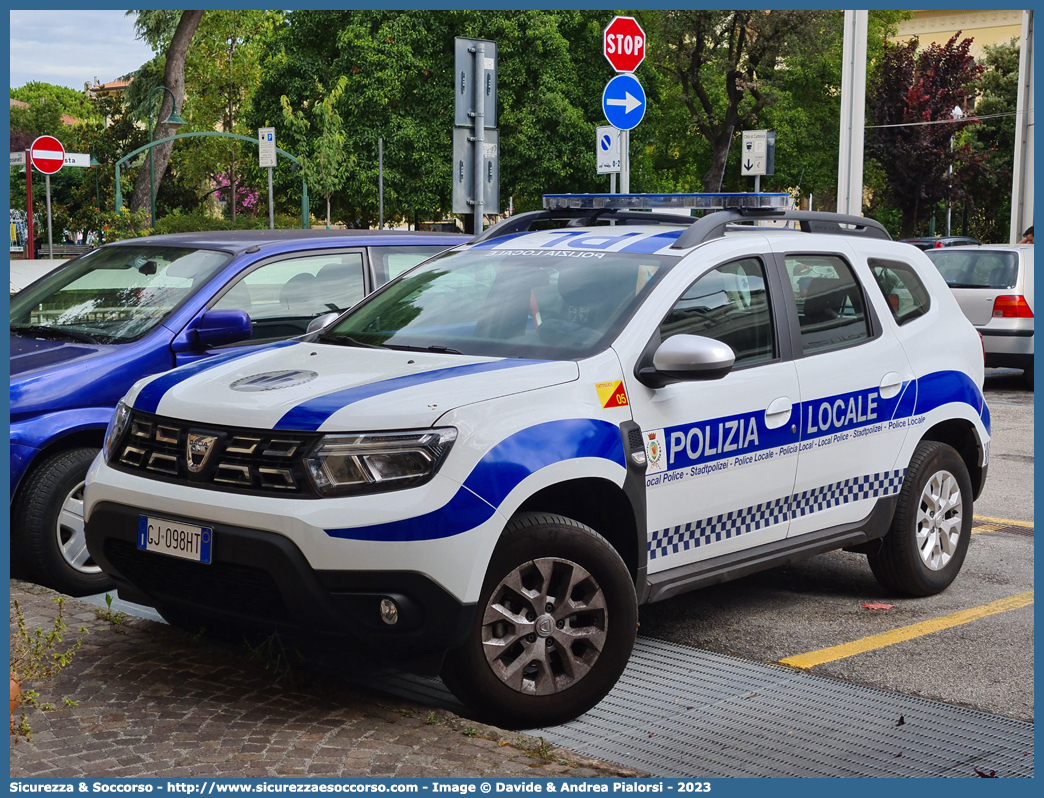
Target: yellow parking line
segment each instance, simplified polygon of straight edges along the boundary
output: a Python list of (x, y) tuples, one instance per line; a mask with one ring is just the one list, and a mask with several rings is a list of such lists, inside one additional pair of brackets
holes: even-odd
[(1028, 522), (1013, 520), (978, 516), (974, 516), (974, 523), (982, 523), (995, 524), (1005, 526), (1013, 526), (1034, 529), (1033, 522)]
[(1023, 607), (1033, 603), (1033, 590), (976, 607), (902, 627), (847, 643), (793, 656), (780, 660), (781, 664), (802, 668), (809, 668), (822, 664), (919, 637), (995, 614)]

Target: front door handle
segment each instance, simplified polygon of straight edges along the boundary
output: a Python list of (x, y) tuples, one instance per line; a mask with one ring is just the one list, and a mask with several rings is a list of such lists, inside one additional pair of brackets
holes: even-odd
[(779, 397), (772, 401), (769, 405), (765, 413), (765, 421), (767, 429), (773, 429), (778, 428), (786, 424), (791, 418), (793, 407), (792, 401), (787, 397)]

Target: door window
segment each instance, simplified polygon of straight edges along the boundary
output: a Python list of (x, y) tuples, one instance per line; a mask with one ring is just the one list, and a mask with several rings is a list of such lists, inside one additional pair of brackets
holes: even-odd
[(803, 351), (810, 354), (842, 348), (869, 339), (871, 334), (862, 292), (850, 266), (839, 257), (818, 255), (786, 256), (785, 262), (797, 307)]
[(776, 357), (772, 321), (763, 265), (756, 258), (747, 258), (718, 267), (703, 276), (693, 284), (677, 302), (660, 326), (661, 341), (678, 334), (698, 335), (718, 340), (730, 346), (735, 354), (737, 367), (769, 361)]
[(253, 324), (253, 339), (297, 336), (306, 332), (308, 323), (317, 316), (347, 309), (365, 296), (362, 254), (356, 253), (331, 253), (289, 259), (267, 264), (249, 273), (232, 286), (214, 305), (214, 309), (235, 309), (247, 312)]

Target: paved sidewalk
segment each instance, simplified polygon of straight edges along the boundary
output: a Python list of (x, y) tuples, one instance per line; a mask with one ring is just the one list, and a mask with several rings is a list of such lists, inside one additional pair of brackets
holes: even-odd
[[(11, 737), (11, 777), (433, 777), (633, 777), (647, 774), (551, 747), (531, 737), (484, 726), (446, 712), (377, 693), (354, 689), (319, 669), (295, 668), (295, 687), (280, 682), (243, 645), (202, 640), (159, 623), (132, 618), (117, 626), (98, 618), (93, 605), (67, 597), (65, 608), (68, 641), (80, 625), (90, 629), (78, 654), (52, 683), (31, 686), (59, 709), (27, 712), (34, 740)], [(30, 629), (49, 628), (56, 611), (54, 591), (12, 579), (11, 597), (18, 600)], [(77, 703), (71, 708), (61, 704), (66, 696)]]

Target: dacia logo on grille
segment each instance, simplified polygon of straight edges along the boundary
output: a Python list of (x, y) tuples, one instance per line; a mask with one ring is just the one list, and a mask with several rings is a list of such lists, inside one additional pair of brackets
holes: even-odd
[(217, 441), (217, 436), (189, 433), (187, 437), (186, 450), (186, 458), (188, 470), (193, 473), (199, 473), (204, 467)]
[(293, 387), (307, 383), (317, 378), (318, 374), (314, 371), (298, 370), (282, 370), (255, 374), (237, 380), (230, 385), (230, 389), (242, 392), (258, 392)]

